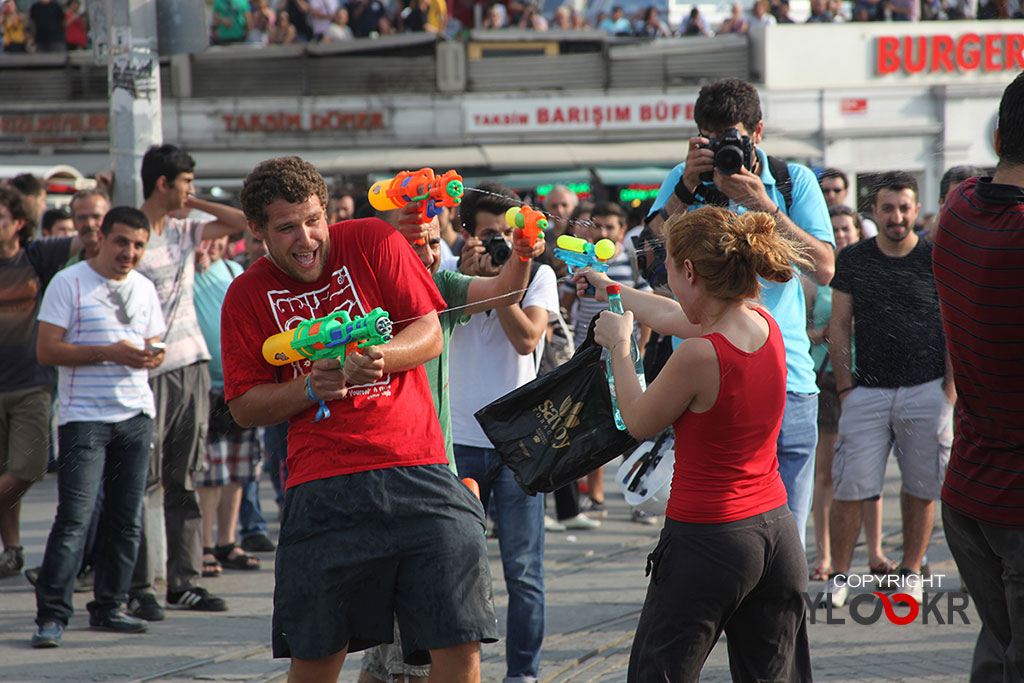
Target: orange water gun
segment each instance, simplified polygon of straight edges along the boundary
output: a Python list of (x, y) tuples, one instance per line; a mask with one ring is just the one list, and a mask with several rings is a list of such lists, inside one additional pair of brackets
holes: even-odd
[[(530, 239), (530, 246), (535, 245), (537, 238), (547, 229), (549, 224), (546, 215), (540, 211), (524, 205), (511, 207), (506, 211), (505, 216), (506, 223), (511, 227), (520, 229), (524, 235)], [(525, 262), (530, 259), (520, 256), (521, 260)]]
[(384, 211), (401, 208), (412, 202), (423, 202), (419, 211), (420, 222), (425, 224), (440, 213), (444, 207), (453, 208), (460, 204), (464, 193), (463, 179), (454, 169), (437, 176), (431, 168), (424, 168), (417, 171), (402, 171), (392, 178), (374, 183), (368, 191), (368, 199), (375, 210)]

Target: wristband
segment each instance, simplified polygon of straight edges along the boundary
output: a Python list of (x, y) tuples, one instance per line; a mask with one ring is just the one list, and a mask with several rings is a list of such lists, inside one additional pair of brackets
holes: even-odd
[(778, 215), (781, 210), (781, 207), (777, 205), (775, 210), (770, 214), (773, 219), (777, 220)]
[(319, 402), (319, 407), (315, 419), (312, 421), (315, 423), (325, 418), (329, 418), (331, 414), (324, 401), (316, 396), (311, 389), (310, 381), (311, 375), (306, 375), (305, 382), (305, 392), (308, 399), (315, 402)]
[(837, 391), (837, 395), (841, 395), (852, 390), (855, 386), (856, 385), (852, 385), (850, 386), (845, 388), (841, 390)]
[(684, 204), (693, 205), (700, 203), (700, 201), (690, 189), (686, 187), (684, 180), (681, 176), (680, 179), (675, 188), (674, 193)]

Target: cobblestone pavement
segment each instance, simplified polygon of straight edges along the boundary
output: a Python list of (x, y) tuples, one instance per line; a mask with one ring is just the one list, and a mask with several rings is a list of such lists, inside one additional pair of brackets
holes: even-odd
[[(264, 554), (260, 572), (227, 572), (219, 578), (204, 580), (205, 587), (229, 600), (230, 611), (213, 615), (169, 610), (166, 621), (152, 624), (148, 634), (124, 636), (88, 630), (85, 608), (89, 595), (75, 595), (76, 612), (58, 650), (32, 650), (27, 643), (34, 627), (34, 592), (22, 576), (0, 580), (0, 680), (11, 683), (34, 681), (283, 681), (288, 662), (271, 659), (268, 647), (273, 583), (273, 554)], [(620, 683), (625, 680), (629, 651), (646, 588), (645, 561), (660, 530), (631, 522), (626, 504), (613, 483), (614, 463), (605, 476), (609, 516), (598, 530), (546, 534), (547, 630), (542, 657), (541, 682)], [(938, 596), (935, 609), (904, 626), (894, 625), (881, 613), (875, 619), (876, 597), (858, 598), (855, 616), (847, 606), (829, 613), (818, 608), (809, 627), (814, 678), (829, 681), (894, 681), (940, 683), (966, 680), (979, 622), (970, 604), (949, 623), (936, 623), (937, 614), (946, 622), (948, 599), (959, 597), (960, 582), (940, 528), (936, 528), (928, 554)], [(24, 504), (22, 525), (27, 567), (39, 564), (55, 508), (56, 480), (51, 476), (31, 489)], [(892, 559), (899, 559), (898, 471), (891, 465), (887, 478), (883, 524), (886, 552)], [(482, 655), (483, 681), (500, 682), (504, 674), (503, 642), (485, 646)], [(705, 665), (702, 681), (730, 681), (725, 640), (717, 645)], [(507, 602), (496, 539), (488, 543), (500, 624), (503, 628)], [(360, 655), (349, 656), (339, 681), (356, 682)], [(854, 571), (866, 570), (867, 555), (858, 546)], [(267, 480), (262, 487), (265, 510), (275, 510)], [(822, 582), (811, 582), (809, 594), (824, 590)], [(276, 537), (277, 523), (271, 524), (271, 535)], [(851, 595), (871, 592), (863, 587)]]

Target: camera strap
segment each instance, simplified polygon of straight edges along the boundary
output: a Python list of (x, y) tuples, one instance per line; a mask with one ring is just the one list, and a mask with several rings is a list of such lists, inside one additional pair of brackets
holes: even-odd
[(768, 163), (769, 170), (775, 181), (776, 187), (779, 192), (782, 196), (785, 204), (784, 210), (788, 217), (792, 201), (792, 195), (793, 185), (787, 162), (770, 155), (766, 155)]

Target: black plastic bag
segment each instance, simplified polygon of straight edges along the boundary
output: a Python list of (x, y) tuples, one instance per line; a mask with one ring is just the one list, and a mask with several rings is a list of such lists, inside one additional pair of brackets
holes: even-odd
[(491, 403), (475, 413), (475, 417), (507, 466), (512, 470), (518, 483), (527, 494), (550, 492), (599, 468), (616, 457), (634, 449), (639, 443), (626, 431), (620, 431), (615, 425), (601, 347), (593, 342), (593, 320), (586, 340), (569, 361)]

